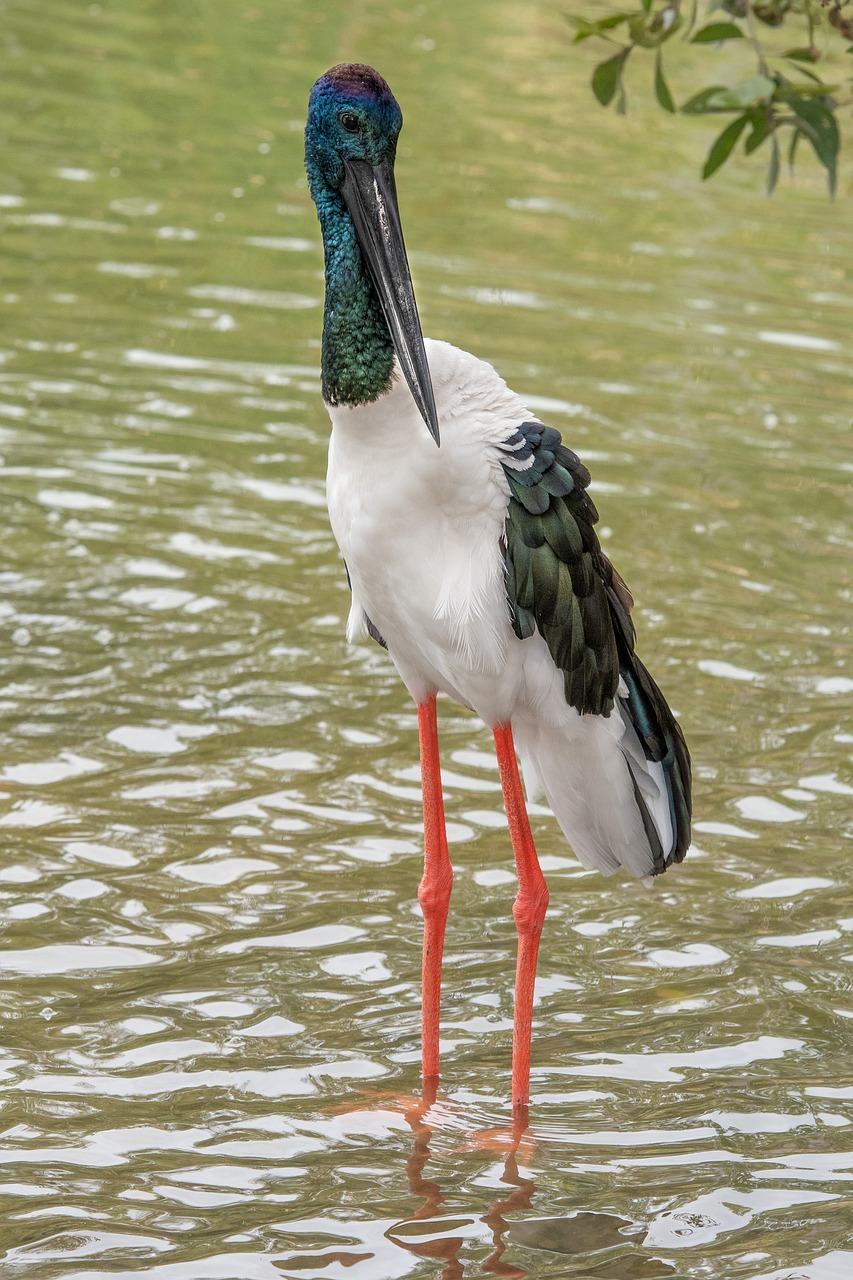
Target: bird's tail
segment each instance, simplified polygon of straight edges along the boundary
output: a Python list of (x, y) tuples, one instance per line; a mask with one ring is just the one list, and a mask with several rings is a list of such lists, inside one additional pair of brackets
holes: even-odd
[(690, 840), (691, 790), (690, 760), (683, 734), (659, 687), (633, 650), (634, 633), (629, 611), (631, 599), (619, 578), (608, 589), (619, 660), (620, 680), (612, 713), (580, 715), (571, 708), (555, 709), (557, 699), (546, 704), (551, 712), (513, 715), (513, 727), (530, 796), (543, 792), (574, 852), (584, 866), (609, 874), (623, 868), (639, 880), (658, 875), (685, 856)]
[[(622, 678), (627, 694), (617, 696), (619, 712), (627, 726), (622, 745), (634, 788), (635, 797), (652, 854), (655, 874), (660, 874), (673, 862), (682, 862), (690, 842), (691, 824), (691, 768), (689, 755), (681, 729), (659, 688), (637, 655), (631, 655), (631, 662), (622, 668)], [(649, 795), (648, 778), (655, 783)]]
[(607, 587), (617, 647), (621, 679), (616, 704), (626, 729), (622, 745), (631, 776), (635, 796), (652, 854), (655, 874), (660, 874), (673, 862), (681, 862), (689, 847), (691, 832), (692, 787), (690, 758), (682, 731), (658, 685), (634, 651), (634, 629), (625, 597), (627, 590), (614, 570), (614, 582)]

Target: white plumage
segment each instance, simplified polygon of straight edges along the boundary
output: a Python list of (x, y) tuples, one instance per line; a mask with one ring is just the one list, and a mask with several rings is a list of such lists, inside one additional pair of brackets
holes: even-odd
[(333, 427), (329, 448), (328, 501), (332, 527), (352, 580), (352, 607), (346, 635), (353, 641), (365, 630), (368, 617), (382, 636), (404, 683), (419, 705), (434, 691), (444, 692), (476, 712), (490, 727), (511, 722), (529, 796), (543, 793), (582, 865), (610, 874), (622, 867), (642, 879), (653, 873), (653, 858), (633, 789), (637, 785), (650, 812), (665, 856), (674, 848), (675, 834), (661, 765), (648, 761), (619, 698), (611, 715), (580, 715), (566, 700), (562, 677), (539, 633), (521, 641), (512, 629), (505, 587), (502, 541), (510, 493), (503, 467), (515, 464), (506, 444), (521, 423), (537, 419), (490, 365), (448, 344), (427, 339), (426, 350), (441, 432), (441, 449), (436, 449), (397, 365), (390, 390), (365, 406), (328, 405)]

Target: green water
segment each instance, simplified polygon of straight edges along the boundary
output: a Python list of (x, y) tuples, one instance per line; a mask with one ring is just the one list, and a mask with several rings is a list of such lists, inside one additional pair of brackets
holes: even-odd
[[(852, 230), (849, 167), (834, 205), (810, 162), (768, 202), (758, 170), (739, 160), (707, 187), (696, 177), (709, 134), (663, 117), (638, 83), (627, 121), (600, 111), (586, 87), (592, 51), (571, 49), (558, 4), (426, 4), (7, 0), (0, 7), (0, 502), (0, 915), (0, 1275), (52, 1280), (139, 1275), (165, 1280), (502, 1276), (841, 1280), (853, 1272), (853, 891), (850, 624)], [(341, 58), (372, 61), (389, 77), (406, 113), (397, 177), (424, 329), (488, 357), (592, 467), (606, 548), (635, 592), (642, 651), (681, 716), (696, 762), (696, 848), (650, 895), (581, 871), (544, 809), (533, 822), (551, 893), (536, 1014), (531, 1124), (514, 1156), (508, 1138), (515, 883), (489, 734), (461, 708), (439, 705), (455, 888), (447, 939), (443, 1076), (436, 1100), (418, 1104), (420, 818), (415, 713), (383, 652), (343, 641), (348, 592), (322, 499), (327, 427), (318, 380), (322, 254), (301, 167), (301, 130), (309, 84)]]

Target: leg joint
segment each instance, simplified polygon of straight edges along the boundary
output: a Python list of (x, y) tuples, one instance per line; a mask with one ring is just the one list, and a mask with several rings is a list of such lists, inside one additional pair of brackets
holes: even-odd
[(533, 890), (520, 891), (515, 900), (512, 910), (518, 933), (533, 933), (541, 931), (549, 901), (549, 893), (544, 880)]
[(425, 917), (429, 917), (446, 912), (450, 900), (453, 882), (453, 874), (452, 870), (448, 864), (448, 868), (437, 875), (422, 878), (418, 891), (418, 899)]

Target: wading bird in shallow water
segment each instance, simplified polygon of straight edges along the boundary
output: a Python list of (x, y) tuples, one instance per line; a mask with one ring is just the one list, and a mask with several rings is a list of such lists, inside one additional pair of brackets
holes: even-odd
[(582, 865), (610, 874), (622, 867), (639, 879), (655, 876), (685, 856), (690, 836), (690, 762), (682, 733), (654, 680), (635, 654), (631, 594), (598, 545), (587, 470), (554, 429), (541, 424), (491, 366), (461, 349), (422, 337), (399, 218), (393, 170), (402, 112), (384, 79), (370, 67), (350, 63), (329, 69), (312, 88), (306, 131), (306, 168), (323, 235), (326, 285), (322, 348), (322, 389), (332, 422), (328, 471), (328, 503), (332, 527), (346, 564), (353, 596), (347, 638), (366, 631), (386, 648), (418, 708), (426, 858), (418, 895), (424, 915), (422, 1063), (425, 1078), (438, 1074), (441, 964), (452, 877), (446, 838), (436, 723), (436, 694), (442, 692), (475, 711), (492, 730), (520, 888), (513, 909), (518, 935), (513, 1052), (513, 1102), (516, 1109), (528, 1103), (533, 987), (548, 893), (530, 832), (515, 753), (520, 753), (528, 794), (543, 793)]

